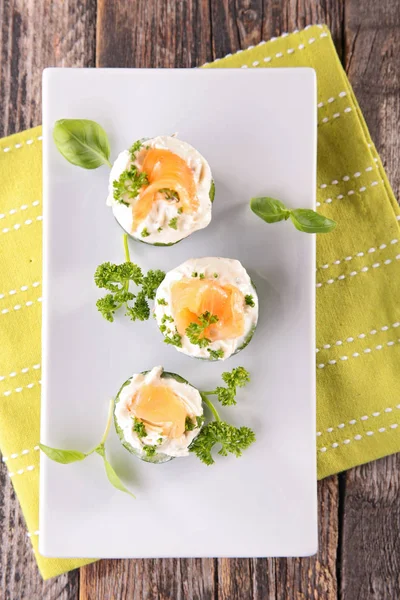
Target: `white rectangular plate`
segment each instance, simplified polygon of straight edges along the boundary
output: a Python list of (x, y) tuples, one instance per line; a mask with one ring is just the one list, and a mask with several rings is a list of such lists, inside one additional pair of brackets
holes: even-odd
[[(225, 420), (254, 428), (258, 441), (239, 458), (217, 456), (215, 465), (207, 467), (193, 455), (161, 465), (145, 464), (124, 450), (113, 430), (107, 445), (109, 458), (122, 480), (136, 493), (136, 500), (110, 487), (98, 454), (82, 462), (64, 466), (41, 458), (40, 528), (39, 549), (43, 555), (55, 557), (149, 557), (294, 556), (314, 554), (317, 545), (315, 430), (315, 236), (298, 232), (289, 221), (268, 226), (250, 211), (249, 198), (266, 194), (280, 199), (290, 206), (314, 208), (316, 172), (316, 80), (312, 69), (255, 69), (153, 70), (51, 69), (44, 72), (44, 269), (42, 442), (50, 446), (87, 451), (100, 441), (110, 399), (130, 375), (159, 365), (184, 377), (201, 390), (218, 386), (221, 373), (241, 364), (251, 372), (252, 383), (238, 394), (238, 407), (220, 409)], [(211, 363), (189, 358), (164, 343), (155, 322), (133, 323), (121, 316), (111, 325), (96, 311), (95, 302), (102, 294), (93, 283), (94, 270), (102, 261), (123, 262), (122, 232), (105, 203), (109, 170), (86, 171), (71, 165), (58, 153), (52, 138), (52, 127), (59, 118), (90, 118), (100, 123), (109, 134), (113, 158), (139, 138), (179, 132), (179, 137), (196, 147), (210, 162), (217, 189), (211, 225), (175, 246), (164, 249), (130, 241), (132, 259), (144, 267), (168, 270), (193, 257), (214, 256), (237, 258), (247, 268), (259, 291), (260, 319), (254, 339), (244, 351), (225, 362)]]

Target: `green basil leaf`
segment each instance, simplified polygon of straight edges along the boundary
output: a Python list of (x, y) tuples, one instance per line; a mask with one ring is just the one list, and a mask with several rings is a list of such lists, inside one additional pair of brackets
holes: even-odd
[(307, 233), (327, 233), (333, 230), (337, 224), (334, 220), (329, 219), (310, 209), (295, 209), (290, 212), (290, 218), (298, 230)]
[(252, 198), (250, 202), (251, 210), (259, 217), (268, 223), (274, 223), (279, 221), (288, 219), (290, 212), (281, 201), (268, 197), (261, 197), (257, 198)]
[(132, 496), (134, 498), (135, 498), (134, 494), (129, 491), (124, 485), (120, 479), (112, 466), (107, 459), (105, 453), (105, 449), (104, 444), (100, 444), (94, 451), (103, 457), (104, 464), (107, 477), (110, 483), (117, 489)]
[(52, 448), (43, 444), (39, 444), (40, 449), (52, 460), (59, 463), (63, 464), (67, 464), (71, 463), (85, 459), (87, 455), (79, 451), (71, 450), (64, 450), (60, 449)]
[(61, 119), (56, 122), (53, 131), (53, 138), (60, 153), (71, 163), (77, 166), (87, 169), (94, 169), (104, 164), (111, 166), (109, 159), (110, 153), (110, 147), (107, 135), (102, 127), (94, 121), (83, 119)]
[(135, 498), (134, 494), (129, 491), (124, 485), (120, 479), (112, 466), (108, 461), (105, 456), (103, 458), (106, 472), (109, 482), (117, 489), (123, 492), (128, 494), (134, 498)]

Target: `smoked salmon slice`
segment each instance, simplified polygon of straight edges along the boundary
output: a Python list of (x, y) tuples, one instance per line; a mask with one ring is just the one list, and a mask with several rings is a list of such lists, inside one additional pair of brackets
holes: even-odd
[(182, 402), (176, 394), (168, 386), (147, 384), (140, 387), (133, 400), (135, 416), (151, 428), (151, 426), (161, 428), (164, 435), (173, 438), (179, 438), (185, 433), (185, 422), (187, 413)]
[(195, 211), (198, 207), (198, 201), (196, 195), (196, 187), (192, 171), (185, 161), (181, 157), (167, 149), (150, 148), (145, 154), (141, 168), (147, 175), (149, 185), (142, 188), (137, 199), (132, 208), (133, 216), (133, 229), (136, 229), (139, 224), (147, 217), (151, 210), (154, 200), (159, 199), (159, 192), (166, 189), (171, 190), (178, 195), (177, 206), (185, 212)]
[(218, 321), (207, 328), (203, 335), (213, 341), (237, 338), (244, 334), (244, 306), (245, 302), (243, 294), (233, 285), (222, 285), (213, 280), (186, 279), (174, 283), (171, 288), (172, 306), (176, 326), (179, 334), (184, 335), (187, 327), (193, 322), (198, 323), (198, 317), (207, 311), (218, 317)]

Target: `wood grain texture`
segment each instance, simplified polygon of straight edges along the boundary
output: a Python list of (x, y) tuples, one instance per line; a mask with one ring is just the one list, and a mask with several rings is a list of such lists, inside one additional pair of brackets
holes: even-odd
[[(288, 0), (284, 2), (274, 2), (269, 1), (265, 2), (265, 12), (263, 22), (263, 38), (268, 39), (273, 36), (279, 35), (283, 32), (291, 32), (296, 29), (301, 29), (310, 24), (327, 24), (331, 31), (336, 48), (340, 57), (342, 54), (342, 41), (343, 31), (342, 31), (344, 12), (344, 0)], [(353, 2), (357, 2), (357, 0), (349, 0)]]
[(215, 581), (215, 559), (147, 559), (145, 560), (104, 560), (81, 568), (80, 589), (80, 600), (154, 600), (214, 600), (216, 592)]
[(394, 600), (400, 598), (400, 540), (399, 533), (400, 511), (400, 455), (393, 455), (372, 463), (351, 470), (344, 476), (345, 480), (343, 511), (341, 566), (341, 597), (346, 600), (360, 599), (365, 600)]
[(147, 0), (120, 0), (116, 3), (112, 0), (98, 0), (97, 58), (95, 63), (100, 67), (196, 67), (211, 59), (210, 14), (208, 2), (195, 0), (176, 1), (176, 0), (151, 1)]
[(41, 73), (44, 68), (50, 66), (95, 66), (95, 40), (96, 0), (69, 0), (52, 2), (51, 0), (0, 0), (0, 103), (2, 110), (0, 121), (0, 136), (14, 133), (41, 123)]
[[(340, 590), (342, 599), (384, 600), (400, 598), (400, 544), (399, 533), (400, 511), (400, 455), (395, 455), (354, 469), (342, 475), (343, 496), (341, 524)], [(400, 145), (399, 129), (400, 115), (400, 12), (398, 2), (349, 2), (346, 7), (344, 27), (345, 35), (345, 67), (362, 109), (372, 137), (380, 155), (397, 199), (400, 194), (400, 167), (399, 163)]]
[[(49, 0), (0, 0), (0, 136), (10, 134), (41, 123), (41, 81), (42, 69), (48, 66), (95, 66), (95, 52), (96, 0), (69, 0), (53, 2)], [(79, 572), (67, 574), (44, 584), (38, 571), (20, 508), (12, 489), (5, 464), (0, 462), (0, 599), (12, 600), (76, 600), (78, 596)]]
[(325, 23), (330, 27), (340, 57), (342, 53), (342, 29), (344, 10), (343, 0), (287, 0), (283, 2), (267, 0), (237, 0), (233, 2), (229, 0), (223, 0), (215, 1), (211, 0), (212, 40), (214, 58), (220, 58), (227, 54), (271, 38), (296, 29), (301, 29), (310, 24)]
[(386, 169), (396, 197), (400, 197), (400, 166), (398, 158), (400, 153), (399, 121), (400, 113), (400, 7), (398, 1), (385, 0), (384, 2), (365, 2), (360, 5), (352, 1), (346, 9), (345, 22), (345, 67), (369, 128), (373, 140), (380, 154)]

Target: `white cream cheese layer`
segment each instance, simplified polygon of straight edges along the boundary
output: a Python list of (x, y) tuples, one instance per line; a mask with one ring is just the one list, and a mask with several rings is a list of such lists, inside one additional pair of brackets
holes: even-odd
[(178, 438), (173, 439), (163, 435), (160, 428), (149, 429), (147, 437), (139, 438), (137, 434), (133, 429), (135, 415), (132, 400), (141, 386), (150, 384), (168, 386), (181, 401), (189, 417), (194, 418), (203, 415), (202, 399), (198, 390), (187, 383), (178, 382), (173, 377), (162, 378), (163, 368), (158, 365), (146, 374), (134, 374), (129, 383), (121, 391), (115, 409), (115, 418), (124, 435), (125, 440), (140, 454), (144, 454), (143, 445), (157, 445), (157, 452), (173, 457), (180, 457), (189, 455), (188, 447), (199, 432), (199, 428), (186, 432)]
[[(210, 359), (210, 350), (223, 350), (222, 360), (227, 359), (239, 349), (246, 342), (248, 337), (255, 327), (258, 319), (258, 298), (248, 273), (238, 260), (216, 257), (203, 257), (205, 258), (190, 259), (167, 273), (165, 278), (157, 290), (155, 302), (154, 313), (159, 327), (166, 324), (172, 334), (175, 332), (174, 315), (171, 293), (171, 288), (174, 283), (186, 279), (190, 279), (195, 272), (199, 276), (216, 281), (221, 285), (233, 285), (245, 296), (252, 296), (254, 307), (244, 303), (243, 309), (244, 319), (244, 334), (237, 338), (214, 341), (208, 347), (203, 348), (191, 343), (186, 335), (182, 336), (181, 341), (182, 347), (175, 346), (178, 351), (193, 357)], [(168, 331), (164, 334), (172, 337)]]
[[(123, 172), (131, 167), (132, 163), (129, 150), (125, 150), (119, 154), (112, 167), (109, 180), (109, 189), (107, 203), (112, 209), (115, 217), (125, 231), (136, 238), (151, 244), (169, 244), (174, 243), (186, 237), (195, 231), (204, 228), (210, 223), (212, 204), (210, 198), (210, 190), (212, 182), (211, 170), (207, 161), (197, 150), (187, 143), (171, 136), (159, 136), (144, 142), (146, 147), (170, 150), (184, 160), (192, 171), (199, 205), (196, 212), (179, 214), (177, 203), (165, 200), (154, 200), (152, 209), (148, 215), (135, 230), (132, 230), (133, 224), (132, 207), (116, 201), (113, 192), (113, 183), (118, 180)], [(170, 221), (176, 218), (176, 229), (169, 226)], [(141, 236), (144, 230), (149, 235)]]

